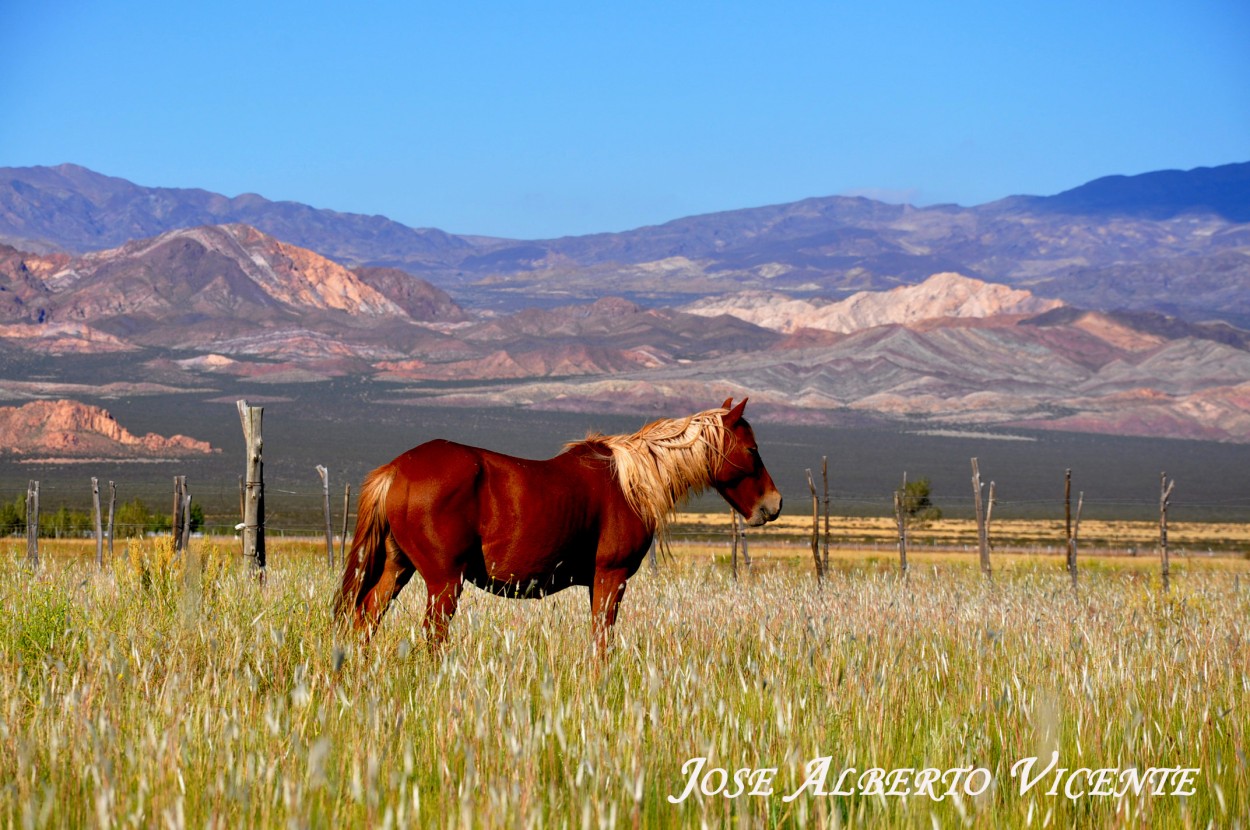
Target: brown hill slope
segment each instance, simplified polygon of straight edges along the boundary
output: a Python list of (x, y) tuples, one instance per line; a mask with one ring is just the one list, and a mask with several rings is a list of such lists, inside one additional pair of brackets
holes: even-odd
[[(423, 280), (396, 272), (373, 270), (358, 274), (318, 254), (284, 243), (242, 224), (185, 229), (79, 257), (28, 255), (9, 248), (0, 250), (0, 323), (52, 326), (69, 324), (84, 326), (136, 345), (195, 348), (264, 329), (272, 333), (296, 327), (351, 339), (352, 333), (421, 322), (463, 320), (464, 312), (443, 292)], [(92, 351), (89, 341), (79, 351)]]

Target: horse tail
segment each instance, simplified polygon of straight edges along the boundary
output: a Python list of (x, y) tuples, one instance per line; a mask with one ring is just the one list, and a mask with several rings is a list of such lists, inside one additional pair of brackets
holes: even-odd
[(359, 608), (368, 592), (381, 576), (386, 559), (386, 542), (390, 535), (389, 521), (386, 516), (386, 500), (397, 470), (388, 464), (373, 471), (366, 476), (358, 499), (357, 520), (351, 549), (347, 557), (341, 587), (334, 604), (334, 616), (341, 622), (346, 622), (348, 617)]

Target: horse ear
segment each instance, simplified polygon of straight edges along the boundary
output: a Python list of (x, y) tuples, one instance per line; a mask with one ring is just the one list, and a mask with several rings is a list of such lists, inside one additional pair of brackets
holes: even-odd
[(733, 401), (732, 397), (727, 397), (721, 407), (721, 408), (728, 410), (732, 408)]
[[(727, 426), (732, 428), (742, 419), (745, 406), (747, 402), (748, 398), (744, 398), (724, 416), (724, 422)], [(726, 402), (726, 406), (733, 401), (731, 399)]]

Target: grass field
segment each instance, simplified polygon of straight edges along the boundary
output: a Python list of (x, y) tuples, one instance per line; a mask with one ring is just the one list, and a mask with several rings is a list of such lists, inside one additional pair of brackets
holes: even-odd
[[(93, 567), (86, 543), (48, 543), (38, 572), (25, 568), (16, 542), (0, 542), (0, 824), (7, 826), (383, 827), (950, 826), (1244, 826), (1250, 817), (1246, 703), (1250, 672), (1250, 562), (1238, 555), (1176, 559), (1171, 592), (1162, 594), (1153, 557), (1091, 557), (1074, 596), (1058, 556), (999, 555), (994, 582), (985, 584), (970, 553), (924, 552), (907, 582), (892, 574), (889, 552), (836, 550), (830, 579), (817, 586), (802, 548), (751, 540), (760, 566), (737, 584), (729, 578), (724, 543), (679, 541), (658, 574), (644, 568), (626, 591), (612, 659), (601, 666), (590, 653), (587, 594), (575, 589), (541, 601), (507, 601), (468, 589), (445, 654), (433, 659), (421, 648), (419, 586), (401, 596), (368, 651), (337, 640), (327, 612), (336, 580), (316, 542), (271, 542), (268, 584), (259, 590), (228, 540), (192, 543), (204, 571), (184, 572), (158, 538), (124, 550), (104, 573)], [(1062, 768), (1192, 768), (1192, 795), (1050, 796), (1051, 777), (1022, 795), (1012, 765), (1054, 751)], [(936, 800), (928, 795), (821, 795), (849, 768), (987, 770), (985, 792)], [(701, 756), (709, 768), (774, 770), (770, 795), (692, 795), (673, 805), (688, 784), (682, 765)], [(802, 789), (811, 761), (830, 758), (826, 790)], [(714, 792), (720, 774), (701, 779)]]

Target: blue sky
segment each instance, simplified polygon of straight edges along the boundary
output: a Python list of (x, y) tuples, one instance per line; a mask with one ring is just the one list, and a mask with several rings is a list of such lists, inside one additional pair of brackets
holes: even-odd
[(4, 0), (0, 13), (0, 167), (73, 162), (146, 185), (205, 188), (232, 196), (247, 192), (463, 233), (533, 238), (625, 229), (699, 213), (850, 192), (914, 204), (976, 204), (1017, 193), (1050, 194), (1103, 175), (1250, 161), (1250, 4), (1242, 0), (1059, 2), (642, 2), (620, 3), (234, 2), (204, 3)]

